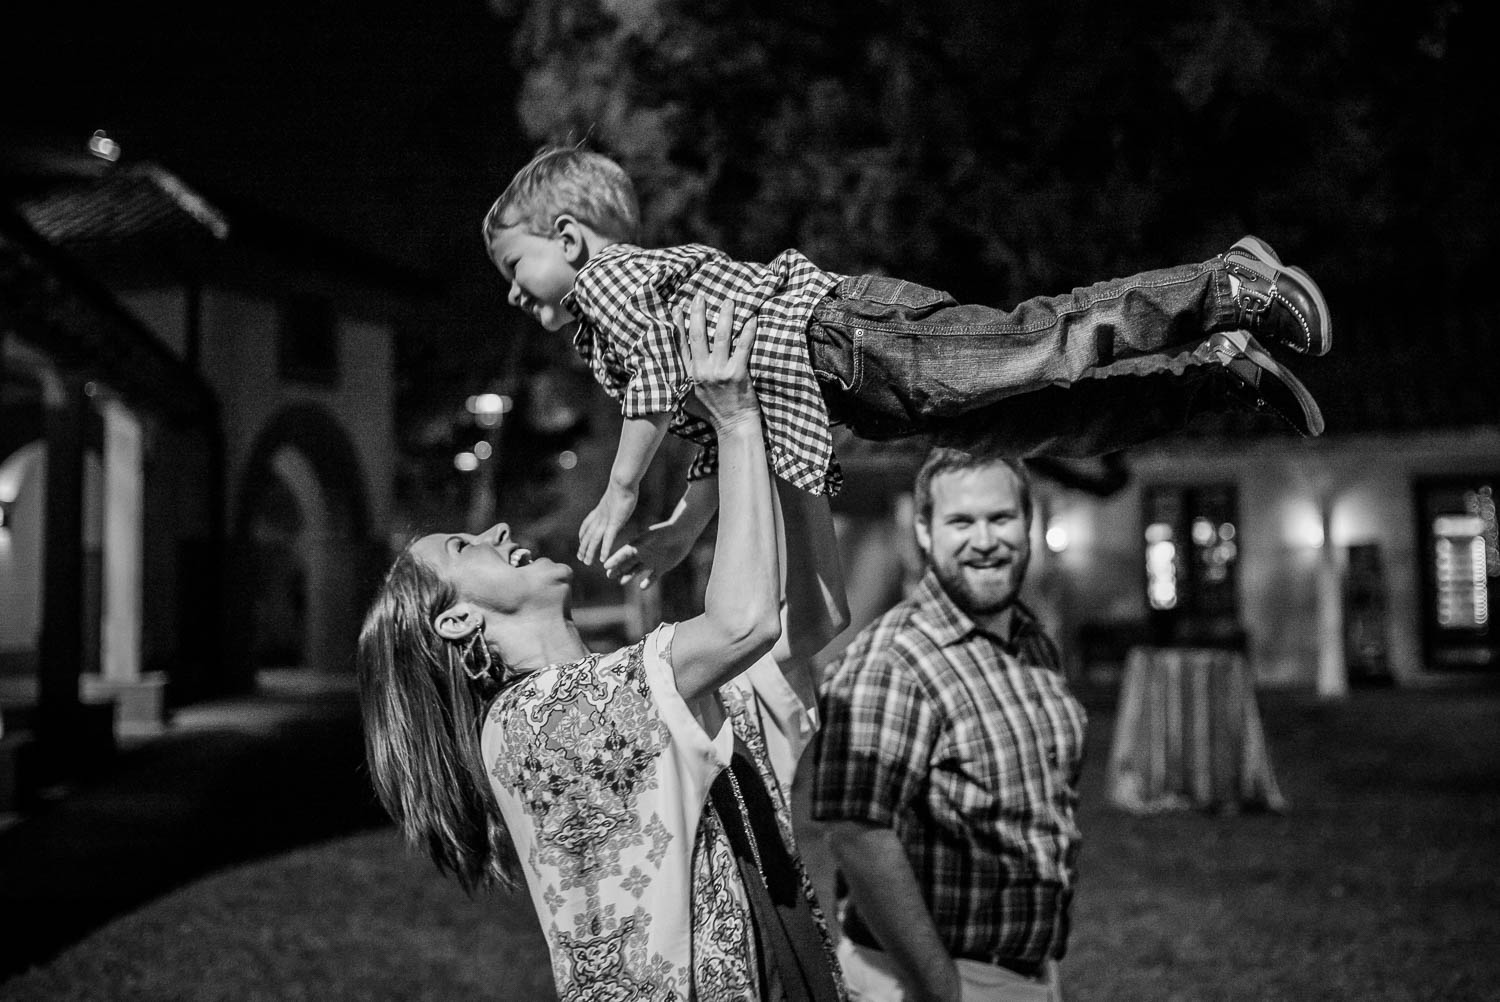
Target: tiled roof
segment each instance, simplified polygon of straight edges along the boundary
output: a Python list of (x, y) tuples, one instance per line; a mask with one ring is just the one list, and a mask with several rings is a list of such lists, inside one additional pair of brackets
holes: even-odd
[(169, 171), (153, 164), (144, 163), (118, 169), (102, 179), (61, 185), (44, 194), (18, 203), (18, 210), (36, 232), (55, 245), (76, 248), (138, 241), (142, 238), (226, 238), (229, 229), (227, 221), (219, 211)]
[(313, 273), (363, 292), (371, 290), (409, 300), (432, 297), (440, 287), (435, 275), (414, 270), (333, 238), (232, 194), (195, 189), (158, 164), (147, 162), (81, 171), (76, 164), (8, 165), (0, 154), (0, 182), (10, 170), (8, 199), (33, 231), (98, 272), (129, 284), (182, 280), (185, 269), (264, 278), (268, 266), (300, 278)]

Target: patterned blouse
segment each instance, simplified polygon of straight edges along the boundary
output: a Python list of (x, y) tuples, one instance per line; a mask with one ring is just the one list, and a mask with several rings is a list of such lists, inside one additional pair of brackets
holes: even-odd
[(760, 999), (753, 928), (746, 894), (721, 821), (707, 802), (711, 784), (730, 759), (736, 734), (746, 743), (776, 802), (779, 827), (795, 855), (786, 800), (775, 775), (762, 727), (773, 726), (799, 751), (811, 735), (810, 717), (769, 657), (719, 692), (727, 719), (712, 736), (678, 693), (669, 658), (674, 626), (667, 624), (631, 647), (540, 670), (500, 695), (488, 713), (480, 741), (492, 784), (526, 873), (528, 888), (549, 948), (560, 1002), (724, 1002)]

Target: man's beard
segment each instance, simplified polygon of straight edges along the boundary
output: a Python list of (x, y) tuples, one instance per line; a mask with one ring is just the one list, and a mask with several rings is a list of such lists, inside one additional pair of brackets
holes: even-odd
[(1018, 553), (1008, 566), (1010, 587), (998, 594), (992, 589), (987, 588), (982, 591), (975, 588), (965, 575), (965, 566), (960, 563), (941, 564), (933, 562), (932, 567), (937, 580), (957, 606), (971, 617), (982, 617), (1001, 612), (1013, 605), (1018, 599), (1029, 564), (1029, 553)]

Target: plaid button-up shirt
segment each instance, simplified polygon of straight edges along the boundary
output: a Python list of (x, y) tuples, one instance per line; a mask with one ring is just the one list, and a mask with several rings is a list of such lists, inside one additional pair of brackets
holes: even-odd
[(1002, 640), (983, 631), (946, 595), (930, 570), (913, 594), (856, 637), (825, 685), (811, 815), (821, 821), (852, 820), (893, 828), (901, 840), (940, 936), (954, 957), (1034, 962), (1064, 955), (1080, 837), (1075, 818), (1086, 716), (1060, 675), (1057, 650), (1029, 612), (1018, 606), (1013, 636)]
[(716, 440), (710, 424), (687, 413), (682, 406), (688, 388), (682, 359), (678, 355), (673, 316), (701, 291), (709, 304), (711, 324), (720, 301), (732, 299), (738, 323), (756, 314), (759, 330), (750, 361), (751, 378), (764, 416), (770, 465), (775, 475), (811, 493), (836, 494), (842, 481), (834, 454), (827, 410), (809, 361), (805, 330), (813, 309), (842, 277), (820, 270), (796, 250), (785, 251), (768, 264), (738, 263), (714, 248), (695, 244), (648, 250), (630, 244), (612, 244), (584, 265), (561, 304), (580, 321), (572, 342), (600, 384), (619, 403), (626, 418), (670, 412), (669, 430), (700, 446), (688, 477), (696, 480), (717, 470)]

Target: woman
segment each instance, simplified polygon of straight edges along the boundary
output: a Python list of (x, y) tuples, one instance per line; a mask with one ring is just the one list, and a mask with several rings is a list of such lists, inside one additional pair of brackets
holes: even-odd
[[(438, 534), (422, 537), (395, 561), (359, 638), (359, 675), (369, 763), (378, 794), (405, 834), (466, 885), (526, 883), (546, 938), (560, 999), (841, 999), (844, 993), (826, 933), (792, 842), (785, 801), (768, 756), (766, 736), (799, 743), (784, 758), (794, 762), (810, 715), (768, 654), (781, 633), (775, 498), (766, 464), (760, 415), (747, 373), (753, 322), (731, 350), (732, 307), (725, 302), (710, 346), (702, 301), (694, 303), (683, 348), (698, 400), (718, 435), (720, 515), (714, 560), (701, 616), (663, 625), (634, 645), (602, 656), (588, 652), (569, 616), (570, 568), (530, 555), (501, 523), (484, 535)], [(816, 653), (847, 621), (826, 514), (791, 491), (782, 499), (788, 548), (800, 556), (788, 579), (787, 665)]]

